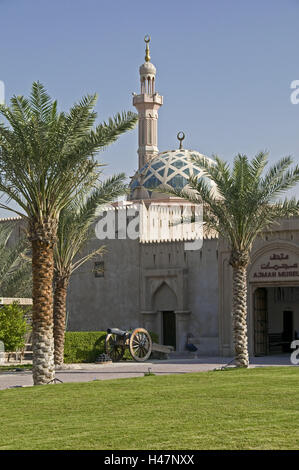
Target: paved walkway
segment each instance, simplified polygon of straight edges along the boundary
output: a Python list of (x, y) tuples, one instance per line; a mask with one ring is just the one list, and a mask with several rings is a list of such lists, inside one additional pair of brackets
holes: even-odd
[[(149, 370), (156, 375), (177, 374), (182, 374), (196, 372), (209, 371), (227, 364), (233, 359), (231, 358), (207, 357), (201, 357), (193, 359), (175, 359), (164, 361), (153, 361), (144, 363), (130, 362), (116, 363), (104, 365), (100, 364), (79, 364), (65, 365), (63, 369), (56, 371), (56, 377), (63, 382), (87, 382), (95, 380), (103, 380), (121, 378), (128, 378), (142, 376)], [(0, 372), (0, 389), (4, 389), (19, 386), (33, 386), (32, 375), (30, 371), (10, 372)], [(251, 358), (250, 367), (273, 366), (290, 366), (290, 354), (283, 354), (285, 355), (258, 357)]]

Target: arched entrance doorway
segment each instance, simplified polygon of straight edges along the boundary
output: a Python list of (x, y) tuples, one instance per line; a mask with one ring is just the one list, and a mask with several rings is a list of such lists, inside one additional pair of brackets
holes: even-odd
[(163, 282), (157, 290), (154, 295), (153, 300), (154, 310), (161, 313), (161, 339), (163, 344), (173, 346), (175, 350), (177, 341), (176, 338), (177, 333), (176, 316), (175, 312), (177, 309), (177, 299), (175, 294), (165, 281)]
[(259, 356), (270, 354), (290, 353), (290, 343), (298, 337), (299, 331), (299, 248), (291, 243), (277, 242), (269, 244), (254, 254), (249, 270), (249, 316), (248, 320), (249, 344), (250, 353)]
[(253, 295), (254, 315), (254, 356), (263, 356), (268, 354), (291, 353), (290, 345), (293, 340), (299, 337), (299, 286), (268, 286), (266, 287), (260, 287), (255, 290)]

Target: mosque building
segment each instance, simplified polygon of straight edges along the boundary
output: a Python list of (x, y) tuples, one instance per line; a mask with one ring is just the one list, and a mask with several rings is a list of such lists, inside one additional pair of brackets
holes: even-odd
[[(173, 346), (179, 355), (185, 352), (187, 339), (197, 347), (199, 355), (231, 356), (233, 352), (233, 342), (231, 313), (232, 297), (232, 270), (229, 264), (230, 253), (225, 242), (214, 233), (202, 233), (202, 246), (198, 249), (194, 224), (188, 233), (177, 233), (173, 223), (173, 233), (164, 234), (165, 220), (175, 220), (175, 214), (181, 216), (186, 207), (181, 199), (163, 193), (156, 189), (168, 187), (188, 189), (188, 178), (193, 175), (205, 179), (202, 170), (193, 163), (192, 156), (200, 156), (206, 158), (212, 166), (214, 161), (196, 151), (184, 149), (184, 134), (179, 132), (177, 149), (158, 152), (158, 112), (163, 103), (163, 98), (156, 90), (156, 67), (150, 62), (149, 39), (146, 35), (146, 52), (145, 61), (140, 67), (140, 93), (133, 96), (133, 103), (138, 113), (138, 168), (130, 183), (130, 194), (126, 203), (111, 208), (105, 212), (106, 223), (109, 217), (115, 230), (115, 236), (100, 240), (99, 231), (103, 230), (102, 217), (95, 225), (95, 235), (85, 249), (90, 251), (104, 244), (107, 249), (103, 257), (83, 265), (72, 277), (68, 297), (68, 330), (103, 330), (114, 327), (125, 329), (143, 327), (159, 336), (159, 343)], [(264, 355), (283, 351), (299, 331), (299, 218), (284, 219), (254, 244), (251, 255), (251, 263), (248, 270), (248, 324), (249, 352), (253, 355)], [(136, 207), (140, 208), (137, 236), (127, 236), (119, 220), (126, 220), (127, 227), (135, 225), (131, 217)], [(159, 228), (158, 236), (152, 234), (147, 228), (152, 224)]]

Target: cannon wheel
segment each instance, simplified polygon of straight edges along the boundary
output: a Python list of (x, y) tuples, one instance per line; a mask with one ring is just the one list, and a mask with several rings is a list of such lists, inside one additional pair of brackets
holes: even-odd
[(138, 362), (146, 361), (149, 358), (152, 351), (152, 341), (150, 335), (146, 329), (142, 328), (136, 328), (132, 333), (130, 337), (129, 346), (130, 352), (134, 360)]
[(105, 345), (106, 353), (108, 354), (113, 362), (117, 362), (121, 360), (124, 354), (125, 350), (125, 346), (119, 342), (119, 338), (117, 335), (113, 334), (109, 334), (106, 336)]

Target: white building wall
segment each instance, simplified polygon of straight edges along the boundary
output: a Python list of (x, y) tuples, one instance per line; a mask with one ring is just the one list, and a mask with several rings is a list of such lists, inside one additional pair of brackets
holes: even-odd
[[(138, 326), (139, 302), (139, 252), (138, 241), (130, 240), (105, 240), (106, 252), (102, 258), (96, 258), (104, 261), (104, 277), (95, 277), (93, 270), (95, 260), (90, 261), (84, 265), (72, 275), (68, 296), (68, 329), (74, 331), (78, 330), (93, 331), (105, 330), (110, 327), (129, 328)], [(97, 247), (103, 243), (95, 239), (87, 245), (89, 250)]]
[[(107, 251), (103, 258), (105, 265), (104, 277), (95, 277), (93, 270), (94, 260), (83, 266), (72, 277), (68, 298), (68, 309), (69, 313), (68, 330), (104, 330), (109, 327), (130, 328), (141, 326), (146, 326), (162, 338), (160, 310), (175, 310), (177, 321), (177, 350), (184, 350), (188, 333), (192, 335), (201, 354), (218, 354), (218, 277), (217, 240), (205, 240), (202, 250), (192, 251), (184, 251), (184, 242), (174, 242), (150, 244), (141, 244), (137, 241), (129, 240), (110, 240), (105, 243)], [(164, 294), (162, 304), (158, 306), (159, 300), (159, 288), (165, 282), (169, 288), (162, 291), (169, 292), (169, 299)], [(89, 243), (88, 250), (99, 246), (100, 241), (96, 239)]]
[(189, 307), (192, 313), (191, 318), (190, 333), (193, 335), (200, 354), (208, 354), (215, 355), (219, 354), (218, 309), (218, 254), (217, 250), (218, 240), (214, 239), (210, 240), (206, 239), (203, 244), (203, 249), (196, 251), (187, 251), (186, 254), (188, 269), (188, 289)]

